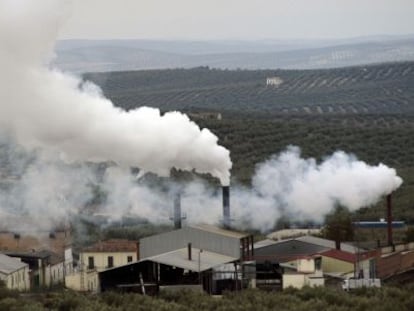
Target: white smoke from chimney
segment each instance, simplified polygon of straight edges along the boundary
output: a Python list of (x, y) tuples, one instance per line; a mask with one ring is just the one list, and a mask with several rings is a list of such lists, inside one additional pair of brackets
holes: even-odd
[(123, 167), (138, 167), (147, 172), (152, 172), (161, 176), (168, 176), (172, 168), (210, 174), (218, 178), (224, 186), (229, 184), (231, 162), (228, 150), (217, 144), (218, 138), (207, 129), (201, 129), (185, 115), (178, 112), (170, 112), (162, 115), (158, 109), (142, 107), (128, 112), (116, 107), (107, 99), (103, 97), (98, 87), (89, 82), (85, 83), (74, 77), (55, 70), (48, 69), (44, 64), (49, 62), (60, 25), (64, 15), (66, 0), (44, 0), (40, 1), (22, 0), (5, 0), (0, 3), (0, 129), (11, 133), (19, 143), (28, 148), (38, 148), (60, 153), (60, 157), (68, 161), (112, 161)]
[[(357, 159), (354, 155), (350, 155), (340, 151), (336, 152), (319, 163), (313, 158), (305, 159), (301, 158), (300, 149), (291, 145), (287, 150), (263, 163), (258, 166), (252, 181), (253, 191), (251, 195), (252, 223), (262, 223), (263, 214), (273, 216), (276, 210), (282, 211), (290, 215), (293, 219), (321, 221), (323, 217), (337, 205), (342, 205), (353, 211), (362, 207), (372, 206), (385, 196), (397, 189), (402, 183), (402, 179), (397, 175), (395, 170), (382, 164), (371, 166)], [(254, 212), (256, 199), (261, 202), (259, 212)], [(238, 210), (233, 198), (233, 209), (236, 214)], [(245, 203), (238, 202), (239, 209)], [(240, 217), (244, 217), (241, 213)]]
[[(51, 70), (44, 66), (50, 59), (60, 22), (64, 17), (62, 8), (66, 2), (59, 0), (1, 0), (0, 6), (0, 134), (7, 133), (27, 149), (39, 151), (33, 159), (19, 159), (13, 154), (9, 157), (21, 178), (4, 189), (0, 186), (0, 211), (2, 215), (15, 214), (19, 211), (43, 226), (52, 226), (57, 220), (79, 211), (91, 198), (88, 184), (100, 182), (88, 166), (77, 164), (64, 164), (56, 158), (74, 162), (111, 160), (123, 167), (107, 170), (101, 185), (108, 195), (107, 210), (116, 218), (129, 213), (157, 222), (167, 222), (172, 208), (172, 199), (144, 183), (137, 183), (130, 175), (127, 167), (132, 166), (164, 176), (168, 175), (171, 168), (209, 173), (220, 179), (223, 185), (229, 184), (231, 163), (228, 150), (217, 144), (217, 137), (207, 130), (201, 130), (184, 115), (177, 112), (167, 113), (162, 116), (157, 109), (141, 108), (127, 112), (114, 107), (94, 84), (81, 82), (78, 78)], [(315, 159), (302, 159), (298, 147), (289, 147), (286, 151), (259, 165), (252, 181), (252, 188), (232, 187), (231, 212), (234, 226), (249, 226), (265, 231), (271, 229), (281, 213), (288, 214), (293, 219), (318, 221), (336, 205), (341, 204), (353, 210), (374, 204), (383, 196), (397, 189), (403, 183), (394, 170), (384, 165), (370, 166), (350, 155), (339, 151), (319, 164)], [(221, 193), (200, 182), (183, 186), (182, 209), (187, 215), (187, 222), (200, 222), (219, 223), (221, 219)]]
[[(368, 207), (377, 203), (380, 199), (398, 188), (402, 182), (402, 178), (398, 177), (395, 170), (382, 164), (371, 166), (359, 160), (355, 156), (339, 151), (319, 162), (312, 158), (306, 159), (302, 158), (298, 147), (290, 146), (283, 152), (258, 165), (252, 180), (252, 187), (247, 188), (239, 185), (233, 185), (231, 191), (231, 209), (232, 226), (236, 228), (252, 228), (263, 231), (271, 230), (281, 215), (285, 215), (292, 221), (307, 221), (322, 222), (325, 215), (331, 211), (339, 204), (344, 206), (353, 211), (363, 207)], [(174, 189), (167, 196), (142, 184), (137, 185), (132, 179), (127, 180), (124, 174), (107, 174), (105, 181), (111, 191), (111, 202), (117, 203), (127, 207), (130, 214), (143, 215), (151, 221), (156, 222), (168, 222), (168, 213), (171, 214)], [(187, 216), (187, 223), (197, 223), (202, 222), (214, 224), (219, 224), (222, 219), (222, 203), (221, 192), (199, 180), (180, 186), (182, 197), (182, 210)], [(114, 207), (110, 205), (109, 209), (114, 211)]]

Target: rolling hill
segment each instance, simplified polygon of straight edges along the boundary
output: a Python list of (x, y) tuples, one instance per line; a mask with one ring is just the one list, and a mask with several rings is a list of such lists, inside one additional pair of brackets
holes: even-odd
[(105, 40), (101, 41), (75, 40), (62, 41), (58, 43), (56, 50), (57, 56), (53, 64), (64, 70), (74, 72), (89, 72), (141, 70), (147, 69), (186, 68), (201, 66), (223, 69), (308, 69), (341, 67), (375, 63), (402, 61), (414, 61), (414, 43), (413, 36), (402, 37), (375, 37), (335, 40), (290, 40), (244, 41), (162, 41), (140, 40)]

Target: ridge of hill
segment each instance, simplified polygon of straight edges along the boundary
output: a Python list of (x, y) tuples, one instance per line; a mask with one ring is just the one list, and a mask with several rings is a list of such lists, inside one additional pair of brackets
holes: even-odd
[(402, 37), (392, 37), (364, 38), (349, 40), (330, 40), (320, 41), (294, 40), (246, 41), (162, 41), (140, 40), (73, 40), (57, 42), (55, 65), (62, 70), (73, 72), (99, 72), (175, 68), (190, 68), (200, 66), (209, 66), (213, 68), (230, 69), (298, 69), (332, 68), (377, 63), (414, 60), (414, 41), (412, 36)]

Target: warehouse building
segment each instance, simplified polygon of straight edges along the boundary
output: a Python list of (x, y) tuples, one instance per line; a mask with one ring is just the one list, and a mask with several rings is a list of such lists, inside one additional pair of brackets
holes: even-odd
[(247, 286), (249, 277), (247, 271), (247, 264), (253, 257), (253, 236), (208, 225), (201, 225), (187, 227), (170, 232), (156, 235), (140, 240), (140, 261), (104, 271), (99, 274), (100, 287), (102, 291), (116, 289), (126, 291), (132, 291), (154, 293), (160, 290), (173, 290), (187, 288), (202, 290), (214, 294), (220, 293), (224, 290), (237, 290)]

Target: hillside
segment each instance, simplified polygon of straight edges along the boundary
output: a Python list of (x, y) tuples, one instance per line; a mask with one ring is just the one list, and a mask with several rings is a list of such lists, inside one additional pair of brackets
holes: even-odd
[[(253, 71), (241, 70), (235, 71), (210, 69), (205, 67), (186, 70), (182, 69), (86, 74), (85, 79), (91, 80), (101, 86), (105, 94), (121, 107), (128, 109), (143, 105), (157, 107), (163, 110), (182, 110), (186, 111), (203, 110), (224, 112), (253, 113), (260, 115), (302, 114), (310, 115), (351, 114), (405, 114), (414, 112), (414, 87), (414, 62), (320, 70), (273, 70)], [(280, 85), (266, 85), (267, 77), (276, 77), (280, 79)]]
[[(85, 78), (93, 80), (102, 87), (104, 93), (119, 106), (129, 110), (144, 105), (159, 107), (164, 111), (177, 109), (186, 112), (201, 126), (209, 128), (218, 135), (221, 143), (230, 149), (233, 162), (233, 182), (249, 183), (256, 164), (281, 151), (291, 144), (301, 147), (304, 156), (321, 159), (337, 150), (344, 150), (373, 165), (380, 163), (395, 167), (404, 180), (404, 184), (395, 195), (396, 217), (414, 222), (414, 129), (414, 62), (324, 70), (278, 71), (235, 71), (211, 70), (207, 68), (126, 72), (87, 74)], [(377, 219), (384, 216), (382, 204), (375, 208), (362, 210), (365, 219)], [(284, 81), (280, 86), (266, 86), (266, 78), (276, 76)], [(218, 113), (222, 113), (222, 120), (217, 119)]]
[(74, 72), (86, 72), (95, 71), (99, 72), (175, 68), (190, 68), (200, 66), (207, 66), (224, 69), (274, 69), (278, 68), (291, 69), (308, 69), (341, 67), (376, 63), (414, 60), (414, 45), (413, 36), (399, 36), (395, 37), (368, 37), (352, 39), (332, 40), (269, 40), (247, 41), (169, 41), (135, 40), (70, 40), (58, 42), (56, 52), (57, 56), (53, 64), (64, 70)]

